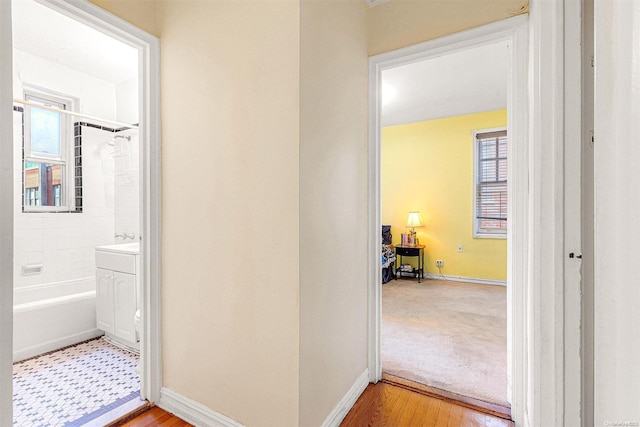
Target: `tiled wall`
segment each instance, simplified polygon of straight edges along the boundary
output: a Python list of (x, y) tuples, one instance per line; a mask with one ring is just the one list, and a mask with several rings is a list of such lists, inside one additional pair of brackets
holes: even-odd
[[(30, 213), (22, 212), (22, 133), (19, 129), (22, 125), (22, 113), (14, 111), (14, 169), (15, 173), (14, 186), (14, 286), (19, 287), (75, 280), (95, 276), (95, 246), (113, 243), (114, 225), (114, 191), (113, 158), (106, 143), (114, 135), (105, 131), (83, 126), (82, 133), (83, 193), (83, 211), (79, 213), (72, 212), (52, 213)], [(43, 268), (40, 274), (24, 275), (22, 269), (23, 265), (42, 264)]]
[[(115, 210), (114, 214), (115, 228), (116, 232), (120, 234), (125, 233), (130, 235), (134, 234), (137, 240), (140, 234), (139, 219), (139, 148), (137, 131), (124, 131), (119, 134), (132, 136), (130, 140), (118, 138), (115, 140), (113, 160), (114, 164), (114, 188)], [(124, 239), (118, 239), (119, 242)]]
[[(117, 139), (115, 145), (114, 165), (115, 181), (115, 230), (119, 233), (135, 234), (137, 240), (140, 234), (139, 207), (139, 144), (137, 131), (125, 131), (120, 134), (130, 136), (130, 141)], [(116, 85), (116, 117), (119, 122), (135, 124), (139, 122), (137, 98), (138, 90), (137, 78), (133, 78)]]
[[(124, 240), (114, 238), (115, 233), (134, 233), (139, 236), (138, 215), (139, 203), (137, 130), (114, 132), (114, 128), (100, 128), (99, 124), (83, 118), (74, 118), (73, 122), (81, 125), (73, 130), (81, 132), (82, 192), (82, 213), (22, 213), (22, 113), (18, 111), (14, 113), (14, 210), (15, 214), (14, 237), (14, 287), (36, 286), (95, 277), (95, 246), (116, 243)], [(137, 106), (127, 104), (137, 102), (137, 87), (131, 82), (126, 82), (118, 86), (114, 84), (15, 49), (14, 54), (14, 96), (21, 99), (23, 83), (78, 98), (81, 113), (112, 120), (117, 119), (116, 110), (122, 111), (120, 116), (126, 115), (126, 123), (137, 123)], [(41, 263), (43, 267), (41, 274), (23, 275), (22, 266)], [(117, 139), (114, 147), (108, 143), (117, 134), (129, 134), (131, 138), (126, 147), (121, 146), (122, 139)], [(126, 168), (121, 167), (121, 162), (126, 162)], [(130, 87), (135, 93), (127, 93)]]

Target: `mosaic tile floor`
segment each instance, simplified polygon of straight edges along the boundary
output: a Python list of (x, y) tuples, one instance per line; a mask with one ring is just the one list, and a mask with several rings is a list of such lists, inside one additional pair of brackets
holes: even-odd
[(118, 406), (138, 398), (140, 387), (139, 376), (135, 371), (138, 360), (138, 356), (118, 348), (101, 339), (91, 341), (21, 362), (13, 364), (13, 395), (14, 427), (51, 427), (55, 426), (68, 427), (85, 425)]

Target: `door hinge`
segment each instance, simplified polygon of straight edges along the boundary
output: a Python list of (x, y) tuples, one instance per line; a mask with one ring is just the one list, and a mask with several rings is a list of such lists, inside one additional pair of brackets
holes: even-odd
[(592, 54), (591, 59), (591, 67), (594, 68), (595, 68), (595, 58)]
[(590, 130), (590, 139), (589, 144), (592, 149), (594, 146), (595, 141), (595, 137), (594, 130)]

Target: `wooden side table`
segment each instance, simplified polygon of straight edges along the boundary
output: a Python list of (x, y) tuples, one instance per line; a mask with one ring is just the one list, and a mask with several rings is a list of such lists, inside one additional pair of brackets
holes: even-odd
[(398, 274), (401, 266), (402, 266), (402, 259), (404, 256), (411, 257), (418, 257), (418, 269), (412, 272), (417, 274), (419, 284), (424, 273), (424, 251), (425, 245), (418, 245), (414, 246), (395, 246), (396, 258), (396, 265), (395, 274), (396, 280), (403, 276)]

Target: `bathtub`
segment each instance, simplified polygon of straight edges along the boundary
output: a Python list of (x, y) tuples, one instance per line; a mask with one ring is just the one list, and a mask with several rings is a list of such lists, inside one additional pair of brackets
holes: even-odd
[(95, 277), (44, 285), (23, 287), (14, 289), (13, 346), (13, 362), (18, 361), (67, 346), (100, 336), (104, 333), (96, 328), (96, 302)]

